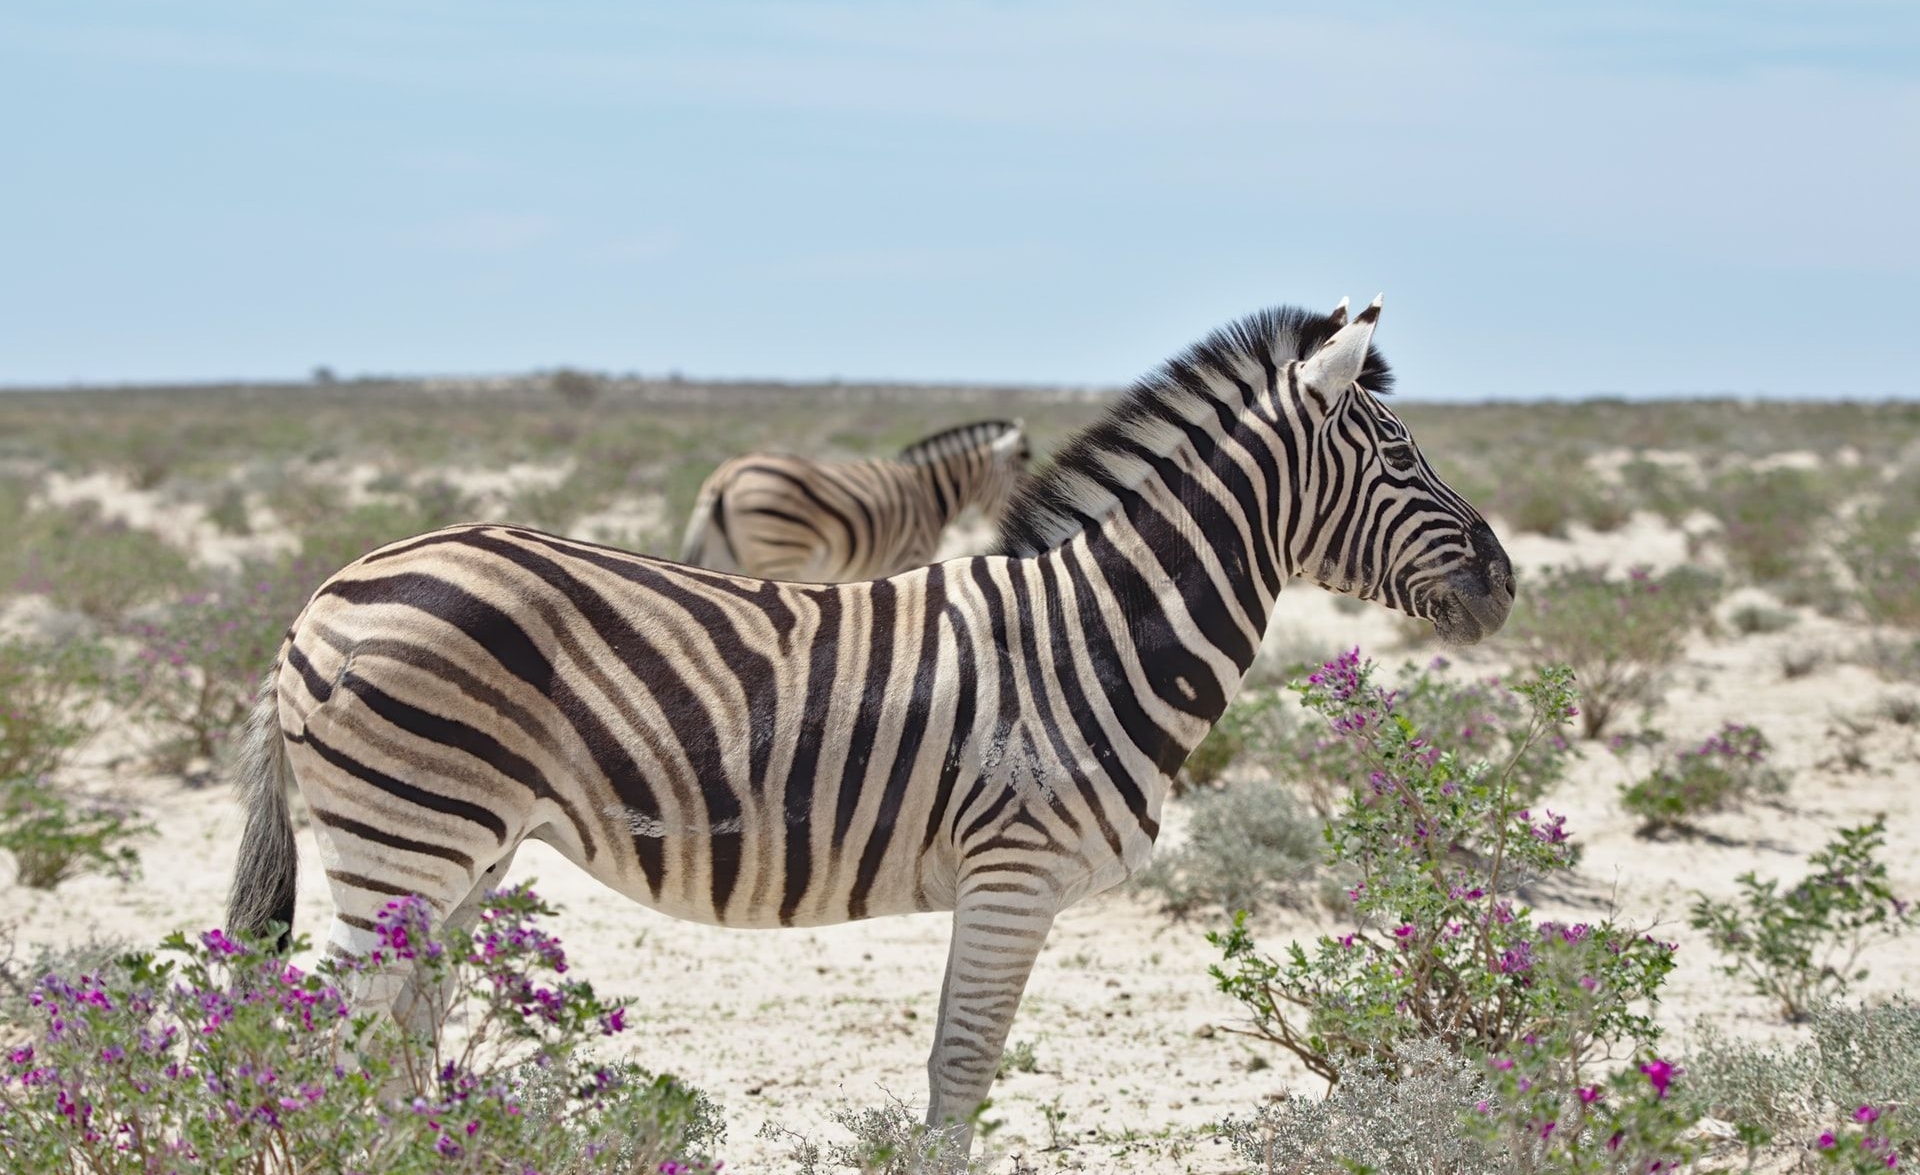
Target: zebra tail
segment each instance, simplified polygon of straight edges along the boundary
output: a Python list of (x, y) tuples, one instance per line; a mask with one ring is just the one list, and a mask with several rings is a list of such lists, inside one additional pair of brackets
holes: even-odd
[(228, 906), (227, 929), (229, 934), (259, 936), (275, 923), (282, 926), (275, 945), (282, 954), (290, 947), (295, 905), (298, 856), (286, 793), (291, 780), (278, 713), (275, 666), (261, 689), (232, 769), (233, 781), (247, 815)]

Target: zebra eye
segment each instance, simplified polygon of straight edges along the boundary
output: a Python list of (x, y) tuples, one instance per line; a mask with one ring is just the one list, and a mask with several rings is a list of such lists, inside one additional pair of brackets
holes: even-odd
[(1416, 463), (1416, 455), (1412, 445), (1404, 443), (1391, 443), (1382, 447), (1380, 453), (1389, 466), (1400, 472), (1410, 471)]

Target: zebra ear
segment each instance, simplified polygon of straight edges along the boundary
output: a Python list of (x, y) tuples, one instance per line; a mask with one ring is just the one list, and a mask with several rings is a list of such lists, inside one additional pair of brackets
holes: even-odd
[(1337, 330), (1314, 354), (1302, 362), (1299, 374), (1301, 382), (1330, 403), (1358, 379), (1365, 363), (1373, 332), (1381, 311), (1382, 297), (1377, 298), (1351, 322)]
[(1348, 318), (1349, 298), (1343, 297), (1329, 316), (1332, 325), (1337, 329), (1347, 324)]
[(1018, 450), (1024, 442), (1024, 424), (1022, 420), (1016, 419), (1011, 422), (1011, 427), (991, 442), (988, 450), (997, 456), (1004, 456)]

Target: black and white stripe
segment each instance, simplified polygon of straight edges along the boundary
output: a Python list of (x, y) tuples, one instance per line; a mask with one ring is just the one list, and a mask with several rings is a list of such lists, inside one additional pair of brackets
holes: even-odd
[[(1435, 621), (1444, 637), (1469, 642), (1500, 626), (1512, 596), (1508, 561), (1478, 513), (1439, 483), (1381, 399), (1387, 369), (1368, 348), (1379, 303), (1346, 326), (1344, 305), (1330, 317), (1285, 310), (1257, 315), (1216, 334), (1135, 386), (1014, 502), (998, 552), (843, 585), (787, 583), (715, 573), (512, 526), (462, 525), (391, 545), (346, 568), (320, 589), (293, 627), (268, 686), (246, 782), (252, 807), (231, 919), (243, 931), (290, 914), (292, 859), (277, 779), (290, 774), (310, 805), (338, 912), (329, 940), (338, 951), (367, 950), (374, 913), (397, 891), (420, 892), (448, 919), (463, 920), (524, 839), (542, 839), (611, 887), (676, 917), (740, 927), (807, 926), (909, 911), (954, 910), (954, 929), (930, 1067), (930, 1121), (965, 1120), (986, 1094), (1030, 968), (1058, 911), (1146, 865), (1172, 777), (1239, 687), (1285, 580), (1297, 574)], [(403, 975), (357, 997), (390, 1007), (406, 995)]]
[(914, 443), (894, 458), (837, 463), (761, 452), (729, 460), (708, 477), (699, 491), (683, 544), (683, 562), (767, 578), (813, 582), (842, 582), (879, 578), (928, 563), (935, 555), (943, 530), (970, 507), (996, 523), (1025, 474), (1031, 453), (1020, 422), (995, 420), (958, 426)]

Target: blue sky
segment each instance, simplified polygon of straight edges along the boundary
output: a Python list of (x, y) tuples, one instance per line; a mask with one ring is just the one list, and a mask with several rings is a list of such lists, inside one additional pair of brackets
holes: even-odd
[(1410, 396), (1462, 398), (1719, 393), (1796, 396), (1920, 397), (1920, 4), (1859, 2), (1328, 4), (578, 3), (105, 3), (11, 0), (0, 22), (0, 384), (302, 376), (319, 363), (345, 373), (513, 372), (565, 364), (621, 372), (1106, 384), (1125, 382), (1212, 327), (1265, 304), (1388, 296), (1379, 339)]

